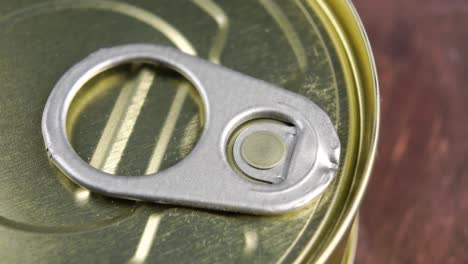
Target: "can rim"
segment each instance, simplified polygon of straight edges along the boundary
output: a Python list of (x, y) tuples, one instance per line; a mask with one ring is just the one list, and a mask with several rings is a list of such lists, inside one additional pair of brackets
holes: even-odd
[[(351, 0), (307, 0), (309, 4), (323, 23), (326, 31), (330, 36), (334, 45), (339, 45), (338, 49), (342, 49), (338, 57), (343, 64), (349, 64), (343, 68), (347, 86), (352, 85), (352, 89), (357, 90), (357, 114), (360, 119), (356, 122), (359, 127), (356, 135), (359, 141), (356, 145), (356, 158), (355, 167), (352, 171), (354, 188), (347, 193), (345, 203), (327, 212), (322, 225), (318, 227), (318, 233), (326, 233), (324, 238), (322, 234), (314, 235), (297, 257), (296, 262), (304, 262), (312, 260), (317, 263), (326, 263), (344, 237), (348, 234), (356, 215), (369, 181), (376, 155), (380, 124), (380, 99), (376, 65), (372, 52), (371, 46), (363, 25)], [(360, 93), (365, 89), (374, 96), (367, 97)], [(338, 207), (339, 215), (332, 215), (331, 211), (336, 211)], [(331, 222), (326, 220), (337, 216), (336, 221)], [(348, 75), (345, 68), (349, 68)], [(370, 115), (369, 109), (373, 110)]]

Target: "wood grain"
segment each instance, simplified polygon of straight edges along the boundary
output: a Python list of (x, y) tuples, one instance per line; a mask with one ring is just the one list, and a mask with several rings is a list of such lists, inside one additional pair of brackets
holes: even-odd
[(376, 166), (361, 210), (360, 241), (356, 263), (468, 263), (468, 1), (404, 0), (354, 0), (356, 7), (367, 29), (377, 62), (381, 89), (381, 134)]

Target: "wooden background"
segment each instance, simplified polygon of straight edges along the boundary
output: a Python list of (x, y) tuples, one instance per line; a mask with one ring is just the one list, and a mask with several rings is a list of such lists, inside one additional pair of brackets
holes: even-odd
[(468, 263), (468, 0), (353, 0), (366, 27), (376, 59), (381, 87), (381, 125), (380, 142), (376, 165), (361, 211), (360, 241), (356, 263), (372, 264), (379, 263)]

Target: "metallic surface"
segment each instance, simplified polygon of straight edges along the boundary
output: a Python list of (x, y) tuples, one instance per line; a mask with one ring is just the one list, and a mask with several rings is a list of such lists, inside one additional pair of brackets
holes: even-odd
[[(233, 160), (232, 169), (239, 169), (241, 175), (244, 173), (246, 177), (250, 177), (257, 180), (272, 183), (280, 183), (284, 181), (287, 175), (290, 166), (296, 143), (297, 137), (297, 129), (286, 123), (265, 119), (258, 119), (246, 123), (231, 135), (231, 139), (234, 143), (229, 142), (228, 147), (228, 160)], [(249, 160), (255, 159), (256, 154), (250, 154), (251, 157), (246, 159), (247, 155), (245, 145), (249, 143), (248, 140), (256, 135), (263, 134), (268, 133), (278, 138), (279, 143), (283, 157), (278, 157), (281, 158), (276, 165), (269, 169), (260, 169), (249, 164)], [(251, 145), (255, 144), (250, 151), (253, 152), (259, 151), (257, 144), (259, 143), (254, 141)]]
[[(163, 1), (69, 1), (0, 1), (0, 81), (0, 183), (0, 259), (2, 263), (60, 263), (105, 262), (210, 263), (287, 263), (302, 262), (323, 263), (339, 254), (355, 217), (370, 171), (378, 123), (378, 104), (373, 65), (365, 39), (350, 5), (343, 0), (313, 1)], [(90, 53), (100, 48), (136, 42), (146, 42), (174, 46), (182, 50), (304, 95), (322, 107), (331, 118), (338, 132), (342, 145), (340, 170), (328, 190), (305, 208), (290, 214), (273, 217), (255, 217), (111, 199), (88, 192), (72, 183), (50, 163), (45, 155), (41, 130), (41, 117), (44, 105), (54, 85), (69, 67)], [(197, 99), (182, 82), (169, 80), (158, 71), (151, 78), (146, 70), (129, 74), (125, 71), (116, 71), (100, 76), (94, 84), (102, 88), (83, 90), (71, 115), (76, 117), (70, 126), (71, 142), (82, 159), (101, 161), (111, 171), (125, 175), (140, 175), (168, 167), (186, 153), (196, 140), (204, 116), (198, 115)], [(134, 109), (126, 114), (114, 108), (116, 100), (125, 102)], [(104, 131), (112, 131), (119, 128), (119, 138), (101, 137)], [(95, 151), (116, 154), (103, 158), (93, 155)], [(152, 78), (153, 83), (147, 93), (145, 83)], [(149, 159), (152, 168), (145, 168)], [(134, 93), (129, 87), (138, 87)], [(98, 144), (107, 140), (111, 144)], [(112, 146), (105, 150), (99, 146)]]
[[(83, 187), (108, 196), (211, 209), (258, 214), (274, 214), (287, 212), (304, 206), (324, 191), (336, 174), (340, 152), (340, 142), (333, 126), (326, 113), (307, 98), (278, 87), (184, 53), (170, 47), (145, 44), (132, 44), (100, 50), (90, 55), (66, 72), (53, 89), (44, 108), (42, 123), (42, 131), (48, 156), (66, 176)], [(74, 151), (67, 134), (67, 119), (70, 105), (75, 96), (86, 82), (107, 69), (133, 61), (143, 61), (162, 64), (177, 71), (194, 84), (203, 101), (205, 120), (203, 132), (196, 146), (182, 161), (162, 171), (138, 177), (132, 176), (116, 176), (97, 169), (87, 163)], [(284, 179), (281, 183), (271, 184), (250, 181), (241, 177), (230, 167), (226, 156), (229, 137), (241, 125), (252, 120), (269, 118), (292, 124), (296, 130), (294, 150), (285, 168)], [(230, 100), (228, 104), (222, 102), (226, 98)]]
[(252, 134), (248, 135), (242, 143), (241, 148), (241, 153), (242, 157), (247, 163), (253, 167), (260, 169), (270, 169), (277, 166), (284, 159), (286, 152), (286, 147), (283, 139), (279, 136), (272, 132), (266, 131), (259, 131)]

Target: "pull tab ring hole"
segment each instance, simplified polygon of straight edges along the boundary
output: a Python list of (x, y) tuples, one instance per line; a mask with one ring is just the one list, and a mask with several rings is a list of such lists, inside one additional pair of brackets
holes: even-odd
[(123, 63), (106, 70), (93, 77), (82, 86), (71, 103), (67, 116), (67, 134), (70, 142), (76, 152), (82, 159), (95, 168), (114, 175), (134, 176), (152, 174), (174, 165), (188, 155), (198, 141), (203, 129), (205, 120), (203, 103), (197, 90), (185, 77), (173, 70), (160, 64), (143, 61), (136, 61)]

